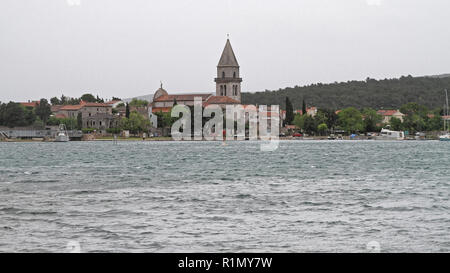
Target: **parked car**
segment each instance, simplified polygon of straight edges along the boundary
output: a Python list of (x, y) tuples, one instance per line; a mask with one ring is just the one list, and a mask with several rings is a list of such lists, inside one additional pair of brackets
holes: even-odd
[(293, 137), (301, 137), (304, 136), (300, 133), (295, 133), (294, 132)]

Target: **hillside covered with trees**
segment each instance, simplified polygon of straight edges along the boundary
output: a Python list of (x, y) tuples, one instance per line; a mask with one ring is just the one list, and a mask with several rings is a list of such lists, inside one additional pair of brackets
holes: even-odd
[(348, 107), (354, 107), (358, 109), (368, 108), (379, 109), (398, 109), (403, 105), (412, 102), (425, 106), (431, 109), (442, 108), (445, 102), (445, 98), (444, 89), (450, 89), (450, 77), (416, 77), (409, 76), (396, 79), (377, 80), (368, 78), (366, 81), (352, 81), (328, 84), (323, 84), (319, 83), (301, 87), (300, 86), (290, 87), (273, 91), (266, 90), (262, 92), (248, 93), (242, 93), (242, 100), (244, 104), (261, 104), (265, 105), (278, 104), (281, 108), (285, 109), (285, 105), (286, 97), (289, 97), (294, 109), (302, 109), (302, 103), (304, 99), (308, 106), (315, 106), (319, 108), (330, 109), (342, 109)]

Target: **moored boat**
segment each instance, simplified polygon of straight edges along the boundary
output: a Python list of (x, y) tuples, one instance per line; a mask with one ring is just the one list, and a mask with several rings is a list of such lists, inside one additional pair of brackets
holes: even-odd
[(383, 128), (380, 133), (380, 135), (375, 138), (378, 140), (403, 140), (405, 139), (405, 135), (403, 131), (394, 131), (387, 128)]
[(65, 124), (60, 124), (59, 127), (59, 129), (56, 135), (55, 142), (67, 142), (69, 141), (69, 137), (67, 132)]

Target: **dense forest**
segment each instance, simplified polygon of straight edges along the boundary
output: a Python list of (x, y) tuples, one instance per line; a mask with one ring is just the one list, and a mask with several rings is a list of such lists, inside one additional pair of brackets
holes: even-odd
[(445, 97), (444, 89), (450, 89), (450, 77), (417, 77), (407, 76), (396, 79), (391, 79), (377, 80), (368, 78), (366, 81), (352, 81), (328, 84), (323, 84), (319, 83), (301, 87), (300, 86), (290, 87), (273, 91), (266, 90), (262, 92), (248, 93), (242, 93), (242, 101), (246, 104), (265, 104), (263, 105), (277, 104), (284, 109), (286, 97), (289, 97), (294, 109), (301, 109), (303, 100), (305, 100), (308, 107), (315, 106), (319, 108), (332, 109), (340, 109), (348, 107), (354, 107), (361, 109), (368, 107), (376, 109), (399, 109), (402, 105), (412, 102), (425, 106), (431, 109), (444, 107)]

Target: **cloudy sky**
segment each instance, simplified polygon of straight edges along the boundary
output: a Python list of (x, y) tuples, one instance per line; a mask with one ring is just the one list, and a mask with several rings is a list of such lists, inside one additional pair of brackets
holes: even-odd
[(160, 79), (168, 91), (173, 93), (194, 92), (214, 92), (215, 69), (228, 34), (239, 62), (243, 79), (243, 91), (257, 91), (320, 82), (331, 82), (370, 78), (390, 78), (405, 75), (430, 75), (450, 72), (450, 15), (450, 1), (444, 0), (233, 0), (0, 0), (0, 101), (36, 99), (61, 95), (76, 96), (89, 92), (108, 98), (112, 96), (129, 97), (151, 93), (158, 88)]

